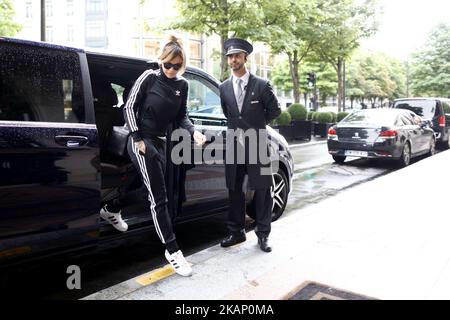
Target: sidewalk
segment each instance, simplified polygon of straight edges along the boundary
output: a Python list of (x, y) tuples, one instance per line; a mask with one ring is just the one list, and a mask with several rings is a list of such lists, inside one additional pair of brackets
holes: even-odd
[[(254, 232), (247, 233), (247, 242), (225, 249), (217, 245), (186, 258), (193, 264), (194, 275), (186, 279), (177, 275), (167, 266), (86, 297), (85, 299), (286, 299), (311, 282), (322, 284), (326, 287), (377, 299), (450, 299), (450, 215), (447, 204), (449, 192), (450, 171), (447, 167), (450, 162), (450, 150), (418, 162), (408, 167), (345, 191), (319, 203), (291, 213), (273, 224), (270, 240), (274, 250), (270, 253), (263, 253), (257, 246)], [(323, 296), (327, 296), (333, 290), (328, 290)]]

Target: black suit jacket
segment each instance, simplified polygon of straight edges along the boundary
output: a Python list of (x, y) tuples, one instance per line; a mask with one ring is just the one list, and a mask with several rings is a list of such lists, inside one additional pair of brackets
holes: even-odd
[(244, 130), (251, 128), (256, 129), (265, 129), (266, 125), (278, 116), (281, 111), (279, 104), (272, 87), (268, 81), (254, 75), (250, 74), (249, 80), (247, 86), (241, 113), (239, 112), (233, 87), (232, 78), (225, 80), (220, 86), (220, 95), (222, 108), (224, 113), (228, 120), (228, 129), (234, 129), (240, 128)]
[[(228, 129), (241, 129), (245, 131), (249, 129), (253, 129), (257, 130), (266, 129), (266, 125), (268, 124), (280, 114), (281, 110), (279, 104), (272, 87), (268, 81), (254, 75), (250, 74), (249, 80), (246, 89), (242, 110), (239, 112), (233, 87), (232, 78), (229, 78), (220, 85), (220, 91), (221, 105), (228, 122)], [(247, 165), (248, 176), (251, 189), (261, 189), (270, 187), (272, 183), (272, 177), (268, 175), (261, 175), (261, 168), (269, 166), (260, 163), (258, 158), (258, 163)], [(234, 190), (236, 177), (236, 167), (235, 163), (226, 163), (226, 173), (227, 187)], [(234, 141), (231, 145), (227, 138), (227, 152), (232, 146), (234, 149)]]

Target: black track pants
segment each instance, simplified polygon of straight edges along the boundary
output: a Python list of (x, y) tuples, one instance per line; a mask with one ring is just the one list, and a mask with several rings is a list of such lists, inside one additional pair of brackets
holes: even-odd
[(167, 244), (176, 244), (173, 230), (173, 226), (169, 214), (167, 204), (167, 193), (164, 176), (166, 164), (166, 156), (165, 152), (166, 146), (166, 141), (157, 137), (153, 138), (144, 138), (146, 149), (145, 155), (140, 154), (134, 143), (133, 139), (130, 135), (128, 142), (128, 152), (133, 163), (137, 170), (140, 174), (143, 182), (148, 192), (148, 199), (150, 206), (150, 210), (157, 234), (160, 239), (168, 248), (171, 252)]

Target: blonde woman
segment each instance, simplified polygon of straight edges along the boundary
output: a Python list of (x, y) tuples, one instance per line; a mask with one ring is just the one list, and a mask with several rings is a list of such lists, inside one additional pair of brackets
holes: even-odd
[[(139, 173), (148, 192), (148, 198), (150, 210), (157, 234), (166, 248), (165, 256), (177, 273), (183, 276), (188, 276), (192, 275), (192, 269), (185, 259), (177, 243), (167, 205), (167, 192), (164, 177), (166, 162), (166, 142), (165, 138), (169, 125), (177, 120), (178, 126), (189, 131), (198, 145), (205, 144), (206, 138), (201, 132), (195, 130), (194, 126), (187, 116), (188, 81), (180, 76), (185, 72), (186, 61), (185, 52), (179, 40), (172, 36), (167, 44), (163, 47), (158, 70), (147, 70), (136, 81), (130, 93), (124, 109), (125, 120), (131, 131), (128, 143), (128, 152), (134, 165)], [(114, 216), (119, 225), (126, 223), (121, 219), (120, 214), (104, 207), (102, 211), (104, 216), (106, 211)]]

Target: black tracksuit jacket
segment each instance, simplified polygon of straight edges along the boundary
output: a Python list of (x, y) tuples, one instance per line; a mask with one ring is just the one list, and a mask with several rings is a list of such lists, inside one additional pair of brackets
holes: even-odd
[(173, 79), (167, 78), (162, 70), (157, 70), (147, 70), (139, 77), (132, 89), (127, 100), (124, 110), (125, 119), (131, 131), (131, 135), (134, 141), (139, 141), (144, 138), (148, 138), (156, 136), (165, 136), (167, 132), (168, 127), (173, 121), (177, 121), (180, 127), (189, 131), (192, 136), (195, 128), (187, 116), (187, 106), (188, 84), (187, 80), (182, 77), (177, 77)]

